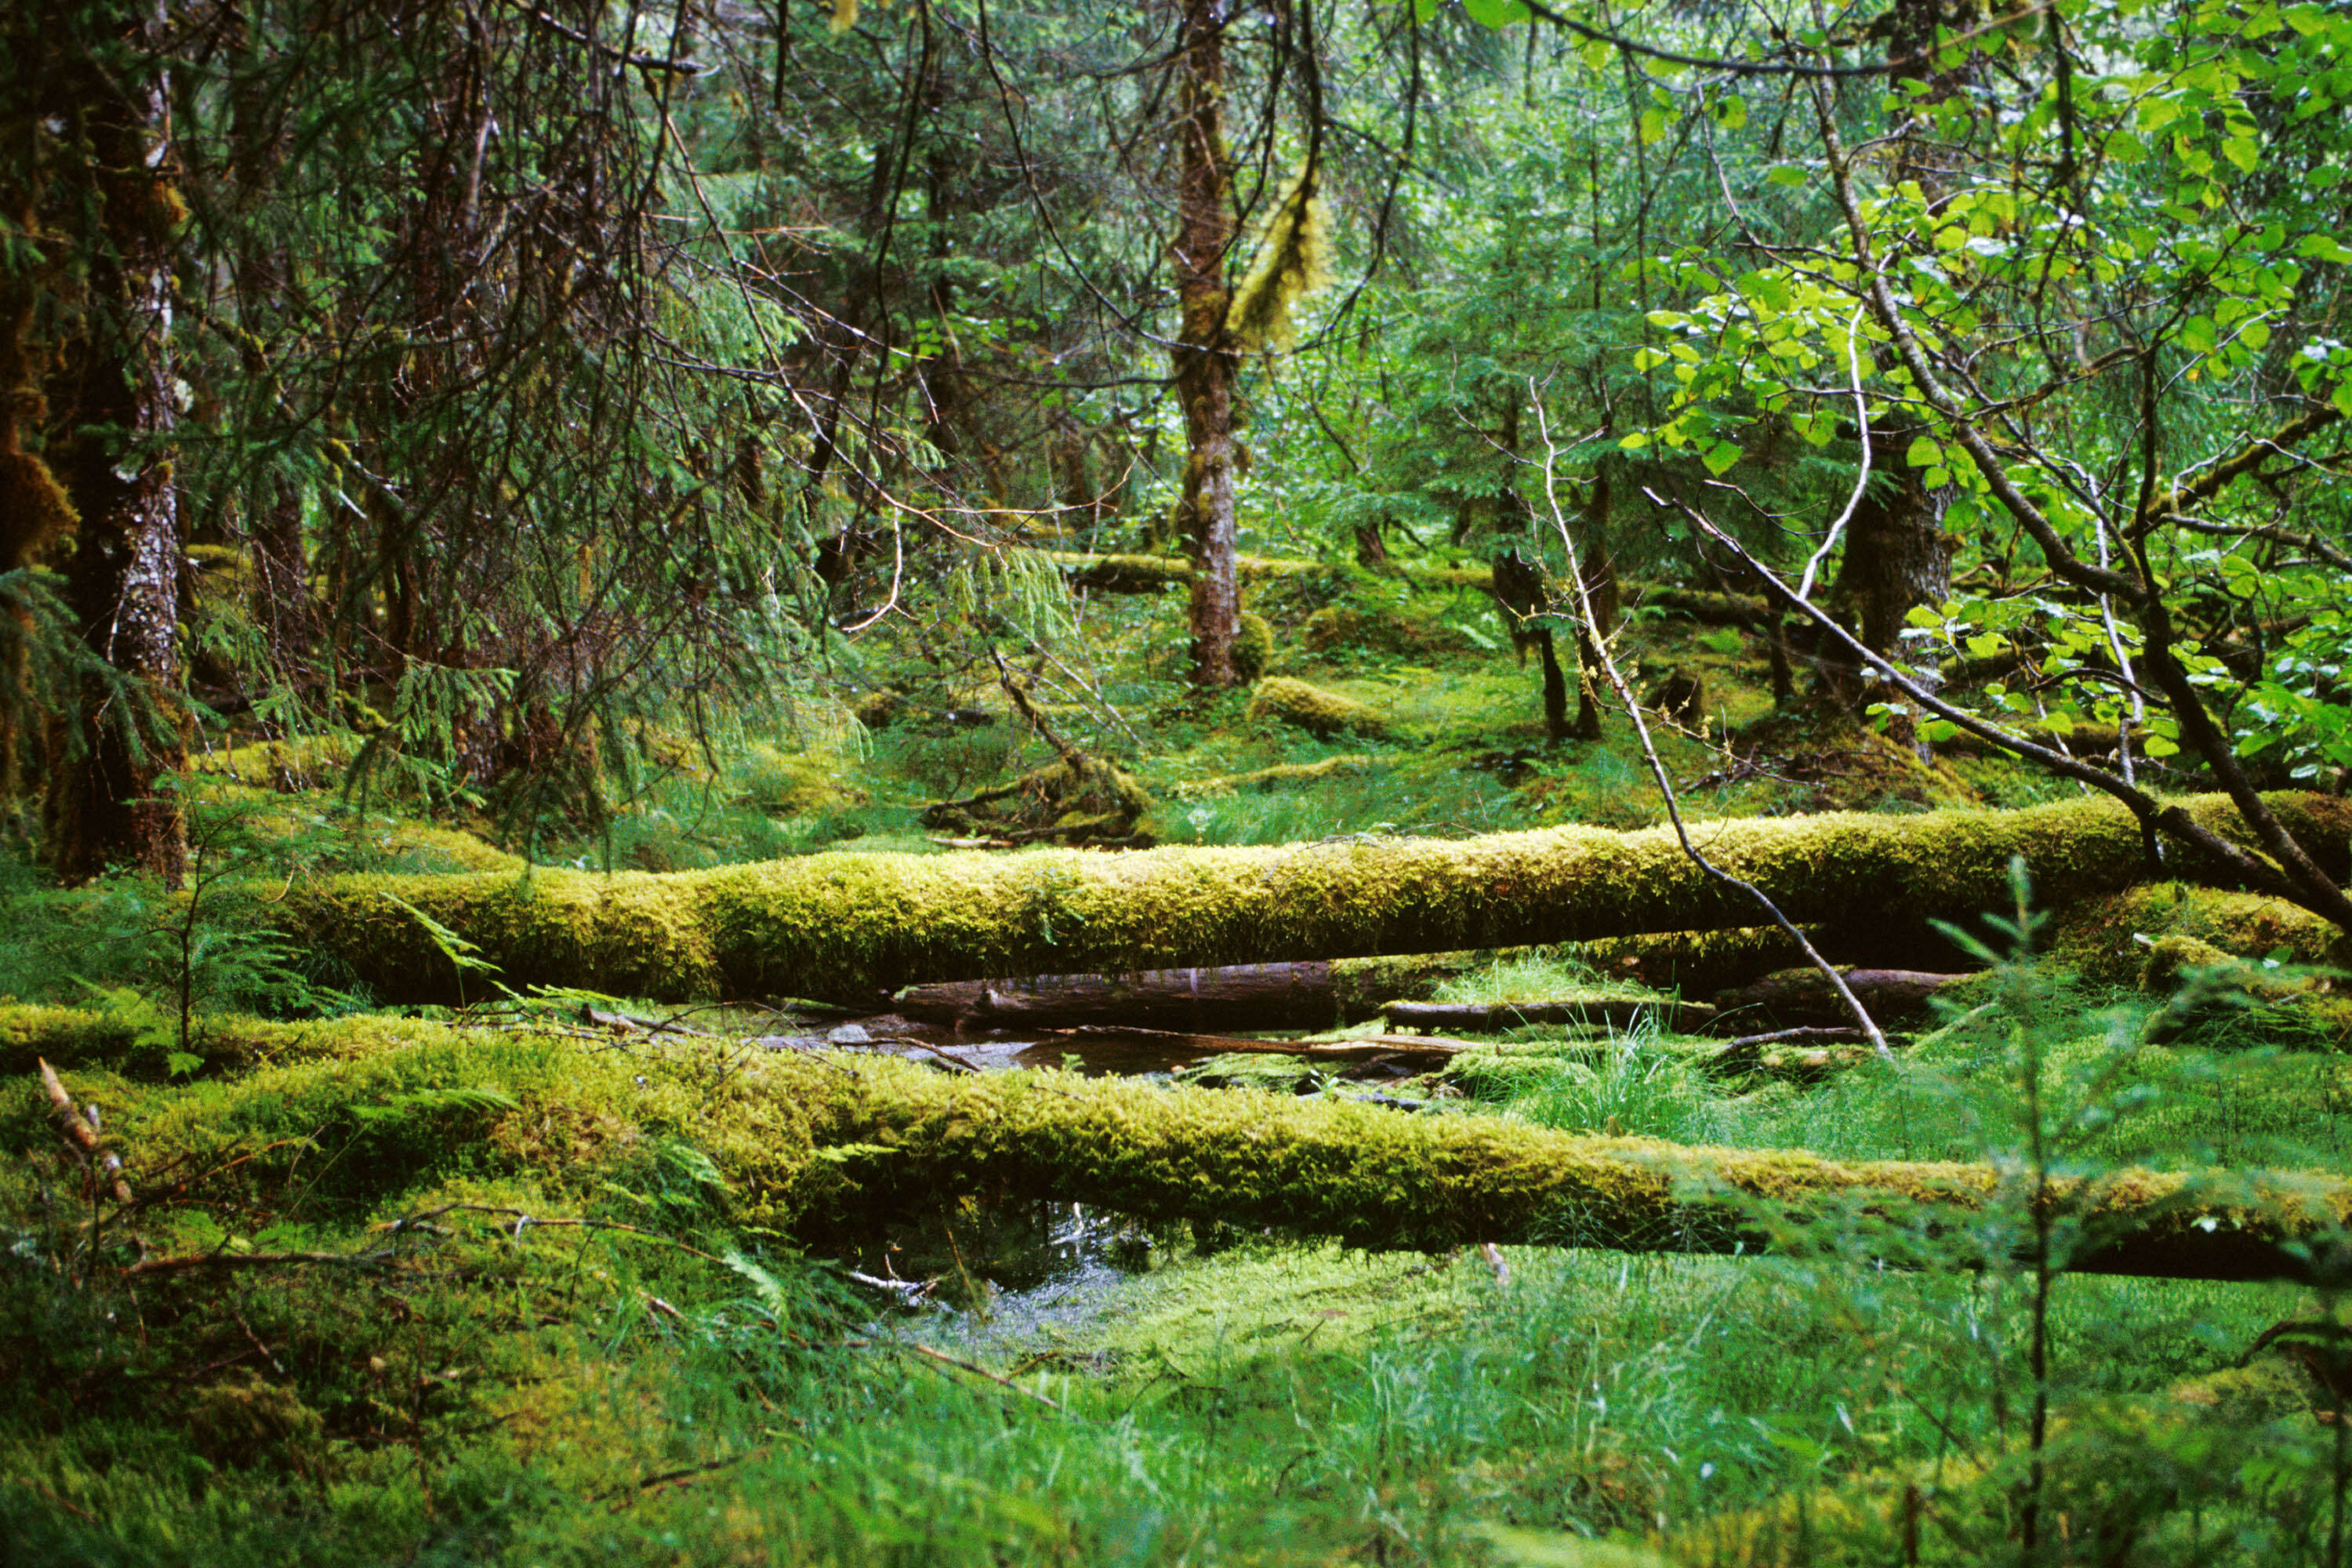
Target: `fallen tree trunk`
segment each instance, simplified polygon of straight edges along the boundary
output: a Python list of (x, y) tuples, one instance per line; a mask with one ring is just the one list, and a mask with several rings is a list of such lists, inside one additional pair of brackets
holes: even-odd
[(892, 999), (893, 1010), (908, 1018), (964, 1027), (1124, 1026), (1201, 1032), (1224, 1028), (1323, 1030), (1343, 1022), (1335, 966), (1327, 961), (1152, 971), (1123, 975), (1043, 975), (1025, 979), (945, 983), (905, 988)]
[[(457, 1138), (482, 1168), (562, 1178), (561, 1150), (592, 1178), (598, 1152), (623, 1159), (653, 1124), (690, 1139), (728, 1181), (733, 1218), (814, 1237), (863, 1229), (896, 1213), (935, 1214), (942, 1193), (1084, 1202), (1141, 1217), (1213, 1220), (1339, 1238), (1359, 1247), (1438, 1249), (1478, 1242), (1556, 1244), (1673, 1253), (1769, 1248), (1969, 1268), (2023, 1240), (2032, 1190), (2018, 1170), (1981, 1164), (1832, 1161), (1804, 1152), (1677, 1146), (1646, 1140), (1580, 1136), (1493, 1116), (1399, 1117), (1377, 1106), (1047, 1072), (946, 1074), (895, 1057), (743, 1051), (734, 1043), (684, 1040), (656, 1053), (591, 1050), (562, 1034), (375, 1017), (282, 1027), (307, 1057), (194, 1090), (161, 1089), (126, 1104), (120, 1136), (154, 1173), (173, 1171), (192, 1148), (212, 1160), (241, 1148), (243, 1180), (333, 1170), (351, 1202), (373, 1201), (415, 1173), (404, 1162), (341, 1158), (352, 1140), (383, 1136), (347, 1110), (404, 1099), (420, 1149)], [(2041, 1202), (2080, 1224), (2073, 1270), (2218, 1279), (2295, 1279), (2339, 1266), (2352, 1184), (2335, 1175), (2125, 1172), (2053, 1184)]]
[(1262, 679), (1255, 689), (1246, 716), (1251, 720), (1270, 719), (1326, 737), (1348, 733), (1373, 740), (1393, 739), (1400, 728), (1392, 719), (1380, 710), (1344, 694), (1327, 690), (1290, 678), (1276, 676)]
[(1493, 952), (1463, 952), (1405, 956), (1160, 970), (1122, 974), (1074, 974), (940, 983), (907, 987), (891, 998), (891, 1010), (906, 1018), (964, 1028), (1128, 1026), (1199, 1033), (1238, 1029), (1319, 1031), (1381, 1016), (1392, 1000), (1426, 998), (1441, 983), (1509, 955)]
[[(1719, 994), (1716, 1002), (1727, 1016), (1736, 1015), (1738, 1026), (1748, 1027), (1762, 1018), (1788, 1026), (1845, 1020), (1852, 1016), (1819, 970), (1791, 968), (1768, 974), (1746, 985)], [(1970, 977), (1967, 974), (1906, 970), (1840, 967), (1839, 973), (1868, 1011), (1882, 1023), (1914, 1020), (1927, 1015), (1931, 998), (1949, 985)]]
[[(998, 857), (838, 853), (694, 872), (598, 874), (541, 868), (529, 875), (344, 876), (255, 890), (252, 918), (341, 963), (384, 1000), (445, 1000), (490, 990), (453, 959), (455, 939), (473, 944), (509, 988), (542, 984), (658, 998), (791, 994), (871, 1006), (902, 984), (989, 975), (1132, 970), (1450, 951), (1751, 925), (1753, 901), (1697, 872), (1670, 832), (1564, 827), (1455, 840), (1365, 836), (1318, 844), (1104, 853), (1048, 849)], [(2023, 857), (2039, 902), (2054, 906), (2124, 889), (2148, 876), (2139, 829), (2125, 809), (2101, 797), (2012, 811), (1945, 811), (1904, 816), (1851, 814), (1693, 825), (1714, 864), (1766, 889), (1791, 921), (1818, 925), (1864, 914), (1881, 930), (1921, 929), (1929, 917), (1965, 922), (2010, 900), (2009, 860)], [(2323, 863), (2341, 867), (2352, 838), (2352, 802), (2314, 795), (2273, 795), (2272, 808)], [(2206, 795), (2182, 803), (2201, 822), (2243, 834), (2226, 799)]]
[[(887, 1212), (929, 1212), (943, 1191), (1080, 1202), (1151, 1219), (1204, 1219), (1338, 1237), (1357, 1247), (1437, 1250), (1480, 1242), (1570, 1245), (1633, 1251), (1832, 1250), (1918, 1265), (1982, 1266), (1985, 1246), (2024, 1245), (2030, 1194), (2014, 1173), (1968, 1163), (1832, 1161), (1800, 1152), (1682, 1147), (1646, 1140), (1578, 1136), (1485, 1116), (1398, 1117), (1372, 1106), (1237, 1091), (1163, 1089), (1129, 1080), (1045, 1075), (943, 1076), (898, 1063), (862, 1065), (854, 1086), (803, 1060), (798, 1073), (827, 1171), (847, 1181), (822, 1187), (809, 1224), (863, 1226)], [(2334, 1176), (2187, 1175), (2132, 1170), (2052, 1186), (2043, 1205), (2081, 1222), (2084, 1240), (2067, 1265), (2074, 1272), (2220, 1279), (2305, 1279), (2352, 1215), (2352, 1185)]]

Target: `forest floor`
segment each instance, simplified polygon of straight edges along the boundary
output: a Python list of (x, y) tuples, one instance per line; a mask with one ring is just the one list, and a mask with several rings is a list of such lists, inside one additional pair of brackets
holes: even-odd
[[(847, 1016), (730, 997), (690, 1006), (567, 989), (453, 1008), (366, 996), (226, 891), (352, 871), (683, 870), (791, 855), (1001, 854), (923, 816), (1055, 761), (991, 671), (887, 682), (846, 669), (844, 700), (763, 733), (663, 738), (659, 767), (596, 828), (502, 842), (466, 811), (347, 800), (335, 783), (362, 735), (286, 745), (222, 735), (191, 789), (198, 892), (173, 900), (134, 877), (56, 890), (20, 859), (0, 867), (1, 1344), (0, 1557), (13, 1563), (2340, 1563), (2351, 1367), (2332, 1289), (2068, 1273), (2081, 1235), (2042, 1227), (2022, 1195), (1972, 1220), (1968, 1266), (1888, 1268), (1885, 1231), (1832, 1205), (1788, 1220), (1769, 1257), (1541, 1245), (1370, 1252), (1263, 1225), (1144, 1219), (987, 1187), (934, 1191), (854, 1234), (796, 1232), (775, 1195), (797, 1123), (742, 1087), (774, 1041), (836, 1031)], [(1680, 1032), (1674, 1001), (1573, 944), (1475, 956), (1422, 993), (1437, 1003), (1587, 1002), (1566, 1019), (1472, 1031), (1447, 1061), (1331, 1065), (1305, 1047), (1382, 1029), (1381, 1020), (1151, 1064), (1167, 1092), (1381, 1103), (1396, 1115), (1862, 1160), (1957, 1161), (2032, 1180), (2147, 1168), (2345, 1172), (2352, 1086), (2325, 993), (2287, 947), (2231, 954), (2272, 979), (2081, 966), (2052, 927), (1974, 928), (1990, 969), (1899, 1022), (1891, 1062), (1857, 1048), (1761, 1050), (1726, 1067), (1723, 1029)], [(1178, 597), (1100, 598), (1081, 612), (1088, 668), (1039, 672), (1026, 696), (1062, 738), (1132, 773), (1152, 797), (1128, 831), (1174, 847), (1654, 825), (1662, 810), (1620, 715), (1599, 743), (1546, 739), (1536, 668), (1517, 664), (1484, 595), (1364, 580), (1322, 597), (1265, 595), (1276, 674), (1354, 700), (1379, 716), (1371, 732), (1318, 736), (1183, 690)], [(2062, 790), (2004, 761), (1918, 758), (1855, 723), (1775, 717), (1761, 649), (1745, 634), (1637, 609), (1620, 657), (1648, 677), (1698, 676), (1708, 700), (1661, 748), (1693, 818), (2037, 805)], [(854, 1078), (864, 1052), (1092, 1064), (1061, 1036), (891, 1029), (820, 1058)], [(838, 1213), (876, 1151), (854, 1144), (806, 1152)], [(39, 1060), (75, 1111), (63, 1137)]]

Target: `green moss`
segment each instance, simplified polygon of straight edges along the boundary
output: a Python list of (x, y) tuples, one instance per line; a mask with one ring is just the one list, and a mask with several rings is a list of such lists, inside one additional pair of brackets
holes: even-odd
[(1180, 783), (1171, 786), (1169, 793), (1181, 799), (1197, 799), (1238, 793), (1243, 790), (1308, 785), (1339, 777), (1381, 771), (1390, 765), (1387, 759), (1374, 756), (1338, 755), (1316, 763), (1276, 764), (1243, 773)]
[[(268, 922), (341, 962), (386, 998), (444, 1000), (458, 991), (458, 971), (404, 902), (476, 943), (509, 986), (547, 984), (663, 998), (788, 994), (863, 1001), (917, 982), (1466, 950), (1752, 924), (1753, 901), (1696, 871), (1671, 832), (1559, 828), (1450, 841), (1387, 837), (1267, 847), (1159, 849), (1113, 857), (1076, 849), (956, 857), (842, 853), (692, 872), (331, 878), (299, 882), (269, 909)], [(1849, 814), (1703, 824), (1696, 830), (1715, 863), (1765, 888), (1792, 920), (1814, 924), (1863, 912), (1887, 931), (1935, 919), (1966, 921), (2006, 904), (2010, 858), (2024, 858), (2041, 901), (2055, 908), (2132, 886), (2144, 872), (2140, 834), (2126, 812), (2101, 799), (2008, 812), (1950, 811), (1904, 816)], [(2343, 858), (2352, 805), (2322, 797), (2276, 797), (2324, 858)], [(2226, 800), (2200, 796), (2185, 808), (2217, 827), (2236, 826)]]
[(772, 816), (803, 816), (856, 803), (862, 798), (844, 784), (841, 766), (835, 760), (808, 753), (786, 753), (772, 746), (755, 743), (745, 747), (731, 759), (730, 771), (740, 802)]
[(1771, 616), (1770, 605), (1761, 597), (1696, 589), (1673, 584), (1627, 584), (1622, 594), (1629, 608), (1654, 610), (1663, 616), (1694, 621), (1703, 625), (1738, 626), (1760, 626)]
[[(236, 1081), (145, 1090), (86, 1067), (63, 1072), (76, 1100), (96, 1100), (136, 1179), (193, 1167), (221, 1172), (212, 1199), (241, 1187), (257, 1202), (299, 1175), (307, 1201), (358, 1219), (424, 1184), (526, 1176), (582, 1195), (672, 1137), (709, 1162), (733, 1223), (819, 1235), (866, 1229), (886, 1215), (931, 1213), (944, 1192), (1085, 1202), (1148, 1219), (1200, 1220), (1322, 1236), (1369, 1247), (1439, 1249), (1470, 1241), (1544, 1241), (1635, 1250), (1705, 1251), (1772, 1245), (1783, 1227), (1827, 1212), (1890, 1223), (1895, 1247), (1939, 1230), (1955, 1245), (1990, 1205), (2020, 1201), (2011, 1176), (1981, 1164), (1834, 1161), (1799, 1152), (1690, 1147), (1636, 1138), (1585, 1137), (1486, 1116), (1412, 1117), (1358, 1103), (1043, 1073), (946, 1076), (904, 1058), (754, 1052), (694, 1041), (624, 1055), (562, 1037), (403, 1019), (318, 1026), (310, 1059), (264, 1067)], [(2129, 1170), (2059, 1188), (2054, 1201), (2105, 1239), (2076, 1270), (2213, 1276), (2295, 1268), (2275, 1247), (2317, 1237), (2352, 1215), (2352, 1187), (2332, 1177), (2203, 1177)], [(46, 1114), (29, 1092), (14, 1097), (0, 1132), (38, 1141)]]
[(1247, 711), (1251, 720), (1270, 720), (1324, 736), (1349, 733), (1373, 739), (1391, 738), (1395, 732), (1393, 721), (1381, 710), (1360, 701), (1290, 678), (1271, 677), (1257, 683)]
[[(2130, 984), (2145, 978), (2151, 943), (2183, 938), (2216, 953), (2240, 959), (2260, 959), (2281, 953), (2290, 963), (2352, 968), (2352, 938), (2321, 917), (2269, 896), (2161, 881), (2070, 903), (2061, 910), (2049, 933), (2053, 948), (2094, 984)], [(2309, 846), (2326, 817), (2300, 825), (2297, 835)], [(2342, 850), (2322, 838), (2317, 851), (2324, 863)], [(2312, 797), (2322, 807), (2339, 805), (2324, 797)]]
[(1482, 652), (1465, 633), (1441, 621), (1397, 610), (1336, 604), (1317, 611), (1307, 622), (1302, 634), (1303, 646), (1309, 653), (1325, 656), (1370, 653), (1414, 661), (1473, 656)]
[(1232, 660), (1235, 673), (1244, 684), (1253, 684), (1264, 676), (1272, 662), (1275, 647), (1273, 627), (1264, 617), (1253, 613), (1244, 613), (1241, 617), (1232, 649)]
[(1150, 795), (1133, 776), (1115, 764), (1076, 752), (1022, 776), (1007, 785), (963, 800), (935, 805), (922, 814), (926, 826), (1025, 841), (1056, 840), (1070, 843), (1128, 839), (1153, 805)]
[(361, 748), (362, 739), (352, 734), (305, 735), (289, 740), (255, 742), (226, 748), (191, 752), (187, 763), (192, 773), (218, 776), (251, 786), (288, 792), (299, 792), (337, 785)]

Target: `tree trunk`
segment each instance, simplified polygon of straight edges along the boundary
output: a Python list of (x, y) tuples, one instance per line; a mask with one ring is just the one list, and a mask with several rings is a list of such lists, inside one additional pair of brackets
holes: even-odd
[[(1874, 652), (1893, 658), (1910, 609), (1940, 604), (1949, 595), (1950, 542), (1943, 531), (1941, 510), (1906, 457), (1920, 427), (1897, 426), (1870, 432), (1874, 481), (1853, 513), (1836, 591), (1855, 610), (1864, 644)], [(1929, 90), (1922, 100), (1895, 94), (1894, 177), (1896, 183), (1916, 182), (1931, 205), (1942, 200), (1943, 173), (1930, 159), (1933, 133), (1923, 110), (1963, 87), (1973, 71), (1973, 58), (1954, 69), (1939, 71), (1928, 58), (1939, 26), (1963, 26), (1975, 16), (1969, 0), (1897, 0), (1884, 20), (1892, 84), (1923, 81)], [(1877, 700), (1880, 683), (1848, 665), (1824, 663), (1823, 689), (1847, 707)], [(1895, 726), (1899, 738), (1909, 739), (1913, 726), (1907, 721)]]
[[(1901, 635), (1913, 607), (1939, 605), (1949, 596), (1951, 544), (1943, 530), (1940, 510), (1921, 480), (1922, 470), (1908, 466), (1906, 454), (1920, 429), (1899, 427), (1872, 432), (1874, 481), (1850, 520), (1836, 591), (1859, 617), (1861, 641), (1873, 651), (1901, 664)], [(1825, 688), (1851, 707), (1873, 700), (1879, 685), (1864, 671), (1824, 662)]]
[(1231, 198), (1231, 163), (1224, 134), (1223, 7), (1213, 0), (1184, 0), (1178, 50), (1180, 120), (1179, 229), (1171, 253), (1182, 323), (1172, 356), (1176, 387), (1185, 416), (1189, 448), (1177, 518), (1194, 562), (1190, 605), (1194, 684), (1206, 689), (1236, 684), (1232, 648), (1240, 616), (1236, 567), (1234, 394), (1238, 358), (1227, 334), (1227, 263), (1237, 228)]
[[(166, 449), (177, 416), (172, 353), (171, 243), (185, 211), (171, 181), (168, 79), (160, 68), (129, 78), (91, 68), (61, 70), (62, 111), (81, 123), (90, 161), (86, 179), (98, 212), (87, 252), (87, 340), (78, 347), (60, 475), (79, 519), (68, 596), (90, 649), (136, 690), (133, 698), (97, 681), (87, 686), (73, 740), (59, 750), (49, 797), (48, 856), (60, 877), (82, 880), (113, 863), (132, 862), (177, 887), (184, 867), (185, 837), (178, 800), (168, 788), (185, 761), (175, 710), (180, 528), (173, 466)], [(165, 20), (160, 8), (130, 8), (113, 27), (130, 59), (149, 63)], [(160, 721), (143, 721), (152, 704), (163, 710)]]

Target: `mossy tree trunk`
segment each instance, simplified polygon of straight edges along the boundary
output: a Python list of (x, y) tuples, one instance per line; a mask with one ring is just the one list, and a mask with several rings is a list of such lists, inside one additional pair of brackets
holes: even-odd
[(1207, 689), (1235, 684), (1233, 647), (1240, 614), (1236, 562), (1234, 392), (1239, 360), (1228, 331), (1228, 263), (1237, 227), (1232, 202), (1232, 163), (1223, 130), (1225, 7), (1213, 0), (1183, 0), (1176, 66), (1179, 75), (1179, 229), (1171, 250), (1181, 321), (1172, 357), (1176, 386), (1186, 421), (1188, 454), (1177, 521), (1193, 558), (1190, 608), (1194, 684)]
[(180, 675), (176, 637), (182, 533), (169, 444), (175, 427), (176, 389), (173, 360), (172, 242), (185, 212), (172, 182), (169, 83), (156, 56), (165, 21), (161, 5), (132, 5), (90, 19), (103, 33), (62, 52), (54, 89), (58, 111), (87, 162), (86, 327), (66, 392), (60, 474), (79, 520), (68, 595), (88, 646), (121, 680), (89, 682), (71, 734), (58, 749), (48, 800), (48, 855), (60, 876), (80, 880), (113, 863), (133, 862), (177, 886), (185, 863), (185, 837), (179, 805), (166, 785), (182, 769), (184, 753), (174, 719), (142, 722), (154, 706), (172, 707)]

